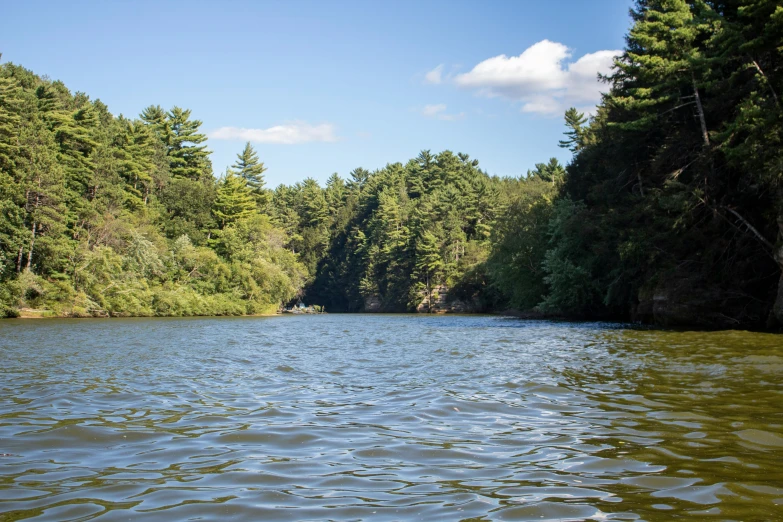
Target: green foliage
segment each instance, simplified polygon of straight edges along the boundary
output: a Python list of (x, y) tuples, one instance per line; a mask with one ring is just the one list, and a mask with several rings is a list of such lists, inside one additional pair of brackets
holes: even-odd
[(556, 196), (556, 186), (539, 176), (529, 176), (509, 184), (507, 189), (511, 197), (511, 201), (493, 232), (493, 248), (487, 264), (491, 285), (499, 294), (507, 296), (509, 306), (523, 310), (532, 309), (542, 301), (547, 291), (544, 268), (542, 264), (549, 247), (548, 234), (553, 202)]
[(229, 169), (218, 185), (217, 194), (214, 202), (212, 211), (218, 224), (219, 228), (223, 229), (227, 226), (249, 217), (257, 212), (252, 193), (245, 180)]
[(168, 238), (175, 239), (185, 234), (198, 244), (205, 244), (212, 229), (217, 227), (212, 213), (212, 209), (217, 193), (217, 185), (211, 180), (206, 179), (198, 180), (192, 180), (184, 178), (175, 178), (169, 180), (157, 193), (156, 202), (160, 205), (157, 213), (158, 223)]
[(264, 212), (266, 211), (270, 200), (268, 192), (265, 188), (265, 183), (263, 173), (267, 170), (263, 163), (259, 161), (257, 153), (248, 141), (241, 153), (237, 155), (237, 161), (232, 167), (239, 177), (244, 179), (254, 198), (260, 211)]
[(230, 173), (220, 182), (213, 177), (203, 134), (197, 132), (201, 122), (191, 119), (190, 111), (174, 107), (169, 113), (156, 105), (143, 110), (140, 121), (113, 116), (103, 104), (80, 93), (71, 94), (62, 83), (49, 81), (13, 64), (0, 65), (0, 315), (12, 317), (24, 308), (43, 309), (55, 314), (73, 316), (231, 315), (272, 311), (301, 292), (306, 270), (286, 247), (288, 236), (259, 213), (250, 178), (262, 184), (253, 154), (246, 154), (245, 178)]
[(530, 179), (536, 178), (553, 185), (561, 185), (564, 179), (566, 171), (556, 158), (550, 158), (549, 163), (540, 163), (536, 164), (535, 169), (527, 171), (527, 177)]
[(198, 120), (190, 120), (191, 110), (181, 108), (176, 106), (167, 112), (160, 106), (149, 106), (142, 111), (140, 117), (144, 124), (148, 126), (164, 146), (170, 175), (176, 178), (184, 178), (195, 180), (211, 175), (211, 166), (208, 159), (209, 153), (206, 149), (206, 145), (200, 145), (207, 140), (206, 136), (198, 132), (202, 122)]
[(586, 143), (586, 130), (584, 126), (588, 120), (583, 113), (578, 112), (577, 109), (572, 107), (565, 112), (565, 124), (569, 130), (563, 134), (567, 135), (567, 139), (559, 141), (560, 148), (566, 148), (575, 153), (585, 147)]
[[(604, 315), (659, 320), (657, 313), (673, 314), (686, 324), (764, 326), (768, 318), (783, 322), (783, 306), (773, 311), (783, 257), (783, 218), (782, 152), (783, 115), (777, 93), (783, 88), (783, 61), (780, 54), (783, 14), (779, 2), (764, 0), (730, 3), (695, 0), (639, 0), (632, 13), (633, 25), (627, 39), (627, 46), (608, 79), (610, 90), (586, 128), (573, 111), (567, 113), (568, 139), (562, 142), (575, 152), (549, 227), (549, 245), (542, 264), (546, 289), (540, 307), (549, 311), (594, 317)], [(783, 292), (776, 299), (783, 305)]]
[(489, 177), (478, 168), (478, 162), (463, 154), (456, 155), (448, 150), (436, 155), (423, 150), (418, 157), (404, 165), (396, 163), (374, 172), (359, 168), (352, 171), (348, 183), (335, 175), (330, 178), (323, 190), (310, 181), (277, 190), (273, 202), (275, 214), (295, 229), (289, 237), (301, 237), (301, 241), (292, 241), (290, 247), (300, 253), (310, 271), (312, 281), (307, 290), (307, 300), (325, 304), (328, 310), (363, 310), (367, 301), (380, 302), (383, 310), (400, 311), (414, 309), (431, 299), (435, 292), (460, 288), (469, 300), (477, 298), (485, 279), (483, 266), (491, 247), (491, 231), (501, 210), (501, 180)]
[[(420, 236), (416, 244), (416, 260), (412, 277), (416, 283), (413, 288), (415, 290), (424, 290), (427, 304), (427, 310), (431, 309), (431, 303), (433, 291), (432, 282), (437, 280), (443, 274), (444, 264), (441, 254), (441, 248), (435, 235), (429, 231), (423, 231)], [(418, 300), (418, 292), (415, 292), (413, 301), (416, 305)]]
[(171, 176), (192, 179), (198, 179), (210, 174), (210, 166), (207, 158), (209, 154), (205, 145), (199, 145), (207, 139), (205, 135), (197, 133), (202, 121), (190, 119), (191, 111), (174, 106), (169, 112), (167, 123), (169, 131), (166, 135)]
[(585, 215), (585, 208), (583, 204), (576, 204), (567, 199), (561, 199), (555, 204), (549, 224), (549, 246), (541, 266), (545, 275), (544, 280), (549, 290), (539, 306), (545, 311), (577, 315), (583, 314), (586, 310), (590, 310), (599, 298), (600, 289), (594, 277), (593, 269), (596, 265), (596, 261), (587, 248), (587, 238), (581, 225)]

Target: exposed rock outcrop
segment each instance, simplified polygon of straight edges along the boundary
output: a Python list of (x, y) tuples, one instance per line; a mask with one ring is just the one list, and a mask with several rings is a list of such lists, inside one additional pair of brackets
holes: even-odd
[(472, 313), (481, 311), (479, 303), (464, 300), (450, 296), (448, 287), (442, 285), (433, 288), (432, 296), (430, 300), (425, 292), (421, 292), (421, 300), (415, 310), (420, 313)]
[(380, 297), (376, 295), (372, 295), (364, 298), (364, 305), (363, 312), (372, 313), (377, 313), (383, 311), (383, 306), (382, 301)]
[(735, 290), (723, 288), (713, 284), (707, 284), (697, 278), (674, 278), (659, 282), (653, 289), (647, 288), (640, 291), (639, 302), (632, 314), (632, 318), (637, 321), (669, 327), (737, 328), (738, 327), (763, 327), (769, 309), (761, 305), (751, 306), (747, 304), (747, 297)]

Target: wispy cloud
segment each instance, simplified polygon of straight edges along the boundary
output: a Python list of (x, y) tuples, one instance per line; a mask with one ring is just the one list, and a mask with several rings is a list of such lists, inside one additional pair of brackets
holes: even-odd
[(312, 142), (335, 142), (339, 139), (335, 132), (335, 127), (328, 123), (313, 125), (300, 121), (275, 126), (264, 129), (256, 128), (221, 127), (209, 134), (210, 139), (221, 140), (249, 141), (254, 143), (277, 144), (296, 144)]
[(447, 106), (444, 104), (434, 104), (432, 105), (427, 105), (421, 110), (421, 114), (426, 117), (439, 119), (445, 121), (453, 121), (461, 119), (464, 117), (464, 112), (451, 114), (446, 112)]
[(445, 65), (441, 64), (425, 74), (425, 83), (434, 84), (438, 84), (442, 83), (443, 79), (442, 74)]
[(561, 43), (543, 40), (528, 48), (518, 56), (499, 55), (480, 62), (469, 72), (456, 75), (452, 80), (457, 86), (474, 90), (481, 95), (502, 97), (523, 103), (521, 111), (549, 115), (557, 115), (570, 106), (576, 106), (591, 113), (600, 99), (601, 92), (608, 89), (597, 78), (598, 73), (607, 74), (611, 69), (614, 58), (622, 52), (617, 50), (604, 50), (584, 55), (574, 62), (568, 62), (572, 55), (570, 48)]

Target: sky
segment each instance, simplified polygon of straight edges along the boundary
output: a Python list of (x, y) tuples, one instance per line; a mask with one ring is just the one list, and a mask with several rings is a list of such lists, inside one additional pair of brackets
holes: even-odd
[(613, 56), (623, 48), (632, 0), (388, 1), (197, 1), (34, 1), (3, 2), (0, 20), (0, 51), (3, 60), (20, 64), (36, 73), (63, 81), (72, 92), (81, 91), (106, 103), (113, 114), (135, 117), (148, 105), (191, 108), (193, 117), (202, 121), (216, 176), (229, 167), (249, 140), (265, 164), (267, 185), (291, 184), (310, 176), (323, 183), (334, 171), (346, 178), (356, 166), (373, 170), (398, 161), (404, 163), (422, 150), (466, 152), (490, 175), (517, 176), (554, 156), (566, 163), (571, 153), (556, 146), (564, 130), (562, 114), (571, 105), (589, 113), (607, 87), (595, 81), (597, 72), (608, 72)]

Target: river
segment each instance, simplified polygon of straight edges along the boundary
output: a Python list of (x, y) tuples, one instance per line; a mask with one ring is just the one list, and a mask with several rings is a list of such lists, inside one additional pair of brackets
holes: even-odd
[(673, 332), (611, 324), (528, 321), (491, 316), (322, 315), (245, 318), (66, 320), (21, 320), (0, 322), (0, 520), (473, 520), (783, 520), (783, 336), (744, 332)]

